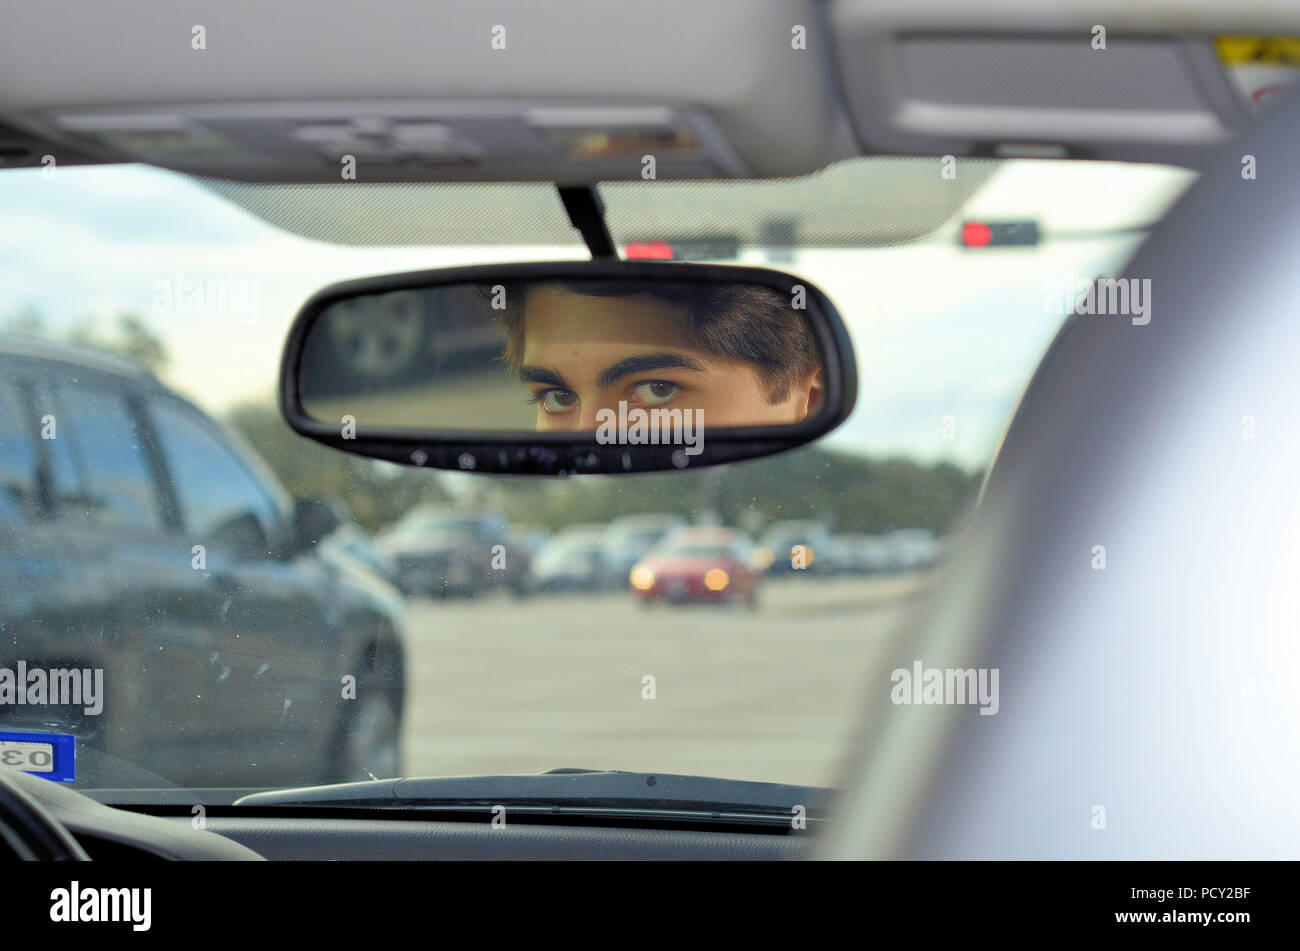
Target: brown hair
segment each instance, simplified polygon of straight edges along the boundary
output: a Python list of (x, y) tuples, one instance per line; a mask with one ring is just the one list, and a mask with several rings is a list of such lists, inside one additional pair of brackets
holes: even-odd
[[(684, 313), (699, 348), (723, 360), (750, 363), (757, 368), (769, 402), (775, 404), (786, 399), (792, 386), (803, 376), (820, 365), (817, 347), (807, 318), (793, 307), (789, 297), (763, 285), (697, 281), (591, 280), (581, 279), (504, 284), (505, 309), (492, 309), (493, 317), (504, 327), (506, 339), (504, 359), (513, 372), (521, 367), (524, 344), (524, 312), (527, 293), (534, 289), (551, 285), (587, 297), (627, 297), (644, 294), (664, 300)], [(494, 300), (494, 289), (503, 285), (484, 285), (479, 290), (486, 301)]]

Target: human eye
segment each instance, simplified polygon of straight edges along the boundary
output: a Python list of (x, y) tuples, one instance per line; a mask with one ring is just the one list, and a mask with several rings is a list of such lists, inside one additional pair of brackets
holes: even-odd
[(549, 388), (536, 392), (528, 402), (540, 405), (543, 410), (548, 413), (556, 414), (565, 412), (577, 405), (578, 401), (577, 394), (570, 390), (559, 388)]
[(640, 382), (633, 386), (631, 392), (635, 402), (650, 404), (660, 404), (668, 402), (680, 395), (683, 389), (680, 385), (670, 381), (662, 380), (649, 380)]

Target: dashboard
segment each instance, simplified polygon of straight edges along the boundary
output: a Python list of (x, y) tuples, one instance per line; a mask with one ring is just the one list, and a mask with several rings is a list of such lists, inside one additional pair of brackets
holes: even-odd
[(735, 831), (698, 828), (671, 828), (672, 823), (620, 825), (611, 820), (556, 821), (555, 817), (514, 818), (509, 822), (427, 819), (408, 810), (310, 809), (276, 810), (277, 814), (243, 814), (238, 806), (211, 810), (219, 814), (177, 815), (178, 807), (158, 807), (174, 814), (152, 816), (138, 807), (112, 807), (46, 780), (8, 770), (4, 777), (31, 803), (69, 835), (88, 859), (114, 862), (306, 860), (464, 861), (575, 860), (706, 860), (780, 861), (807, 858), (815, 841), (811, 835), (773, 829), (740, 828)]

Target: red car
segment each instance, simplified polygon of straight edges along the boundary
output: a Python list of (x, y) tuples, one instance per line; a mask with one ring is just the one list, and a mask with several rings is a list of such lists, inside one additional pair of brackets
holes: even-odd
[(750, 608), (756, 608), (761, 570), (757, 567), (754, 546), (748, 537), (735, 530), (720, 528), (688, 528), (675, 531), (632, 568), (629, 577), (630, 586), (645, 605), (657, 598), (665, 598), (674, 602), (705, 601), (717, 603), (742, 603)]

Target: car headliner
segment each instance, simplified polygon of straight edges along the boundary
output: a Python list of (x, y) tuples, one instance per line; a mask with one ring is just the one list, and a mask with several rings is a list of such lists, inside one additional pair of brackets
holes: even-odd
[[(691, 0), (663, 0), (651, 5), (505, 0), (473, 13), (417, 0), (375, 0), (361, 19), (345, 0), (321, 0), (306, 19), (289, 3), (228, 4), (217, 10), (199, 0), (175, 0), (161, 15), (154, 4), (77, 3), (14, 6), (0, 35), (0, 152), (6, 165), (41, 167), (48, 154), (62, 164), (129, 160), (130, 146), (87, 131), (145, 112), (152, 122), (223, 116), (240, 148), (197, 158), (157, 158), (158, 163), (248, 180), (339, 181), (338, 170), (293, 133), (297, 122), (372, 120), (386, 115), (449, 125), (472, 139), (482, 123), (514, 116), (517, 125), (482, 141), (475, 160), (409, 165), (372, 163), (359, 180), (488, 181), (541, 180), (571, 183), (643, 178), (640, 148), (620, 161), (594, 161), (539, 147), (539, 131), (528, 124), (539, 109), (594, 116), (661, 110), (693, 126), (707, 155), (660, 177), (776, 177), (808, 173), (855, 155), (1074, 156), (1188, 164), (1250, 122), (1251, 114), (1216, 59), (1214, 41), (1219, 34), (1300, 34), (1300, 7), (1278, 0), (1237, 6), (1213, 0), (1168, 0), (1140, 5), (1121, 0), (1046, 5), (1037, 0), (1005, 0), (977, 5), (959, 0), (722, 0), (703, 7)], [(267, 118), (281, 122), (280, 137), (263, 148), (239, 131)], [(1100, 24), (1109, 36), (1104, 50), (1093, 45)], [(297, 148), (295, 171), (280, 167)]]

